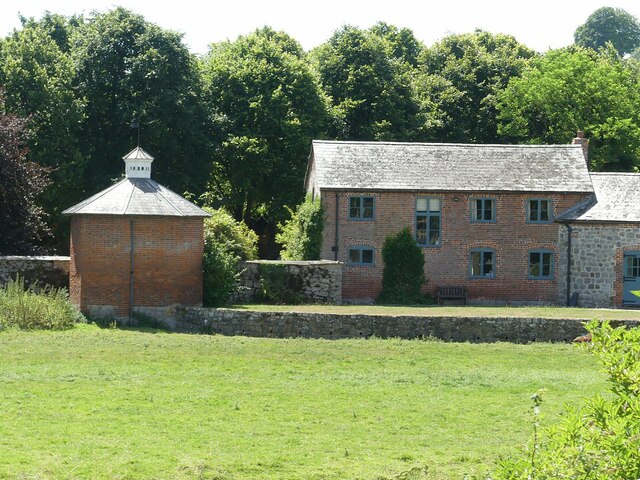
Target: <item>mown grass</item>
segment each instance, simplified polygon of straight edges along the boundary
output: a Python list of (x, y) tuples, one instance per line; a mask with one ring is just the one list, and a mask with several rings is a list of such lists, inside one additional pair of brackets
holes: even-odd
[(429, 478), (462, 478), (463, 474), (488, 472), (497, 458), (523, 445), (531, 434), (530, 394), (542, 387), (548, 388), (542, 424), (554, 422), (566, 403), (575, 403), (605, 387), (592, 357), (570, 345), (457, 344), (414, 340), (287, 340), (159, 333), (106, 329), (82, 324), (71, 330), (59, 332), (0, 332), (0, 478), (59, 479), (391, 479), (413, 468), (429, 467)]
[(580, 308), (549, 306), (395, 306), (373, 305), (277, 305), (255, 304), (232, 305), (228, 308), (261, 311), (311, 312), (322, 313), (378, 315), (450, 316), (459, 317), (490, 317), (495, 318), (506, 317), (529, 318), (600, 320), (640, 320), (640, 310), (613, 309)]

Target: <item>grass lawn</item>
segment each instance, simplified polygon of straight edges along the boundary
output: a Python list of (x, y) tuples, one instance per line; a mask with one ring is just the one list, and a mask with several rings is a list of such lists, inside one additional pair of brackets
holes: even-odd
[(523, 445), (531, 433), (530, 394), (543, 387), (548, 390), (543, 408), (543, 425), (554, 422), (566, 403), (574, 404), (606, 386), (592, 356), (569, 345), (459, 344), (412, 340), (287, 340), (160, 333), (105, 329), (86, 324), (65, 332), (0, 332), (0, 478), (49, 479), (387, 479), (416, 467), (429, 466), (429, 478), (462, 478), (464, 473), (487, 473), (496, 458)]
[(561, 319), (608, 320), (640, 320), (640, 310), (583, 308), (532, 306), (393, 306), (371, 305), (278, 305), (246, 304), (244, 305), (235, 305), (229, 308), (247, 310), (325, 313), (351, 314), (388, 315), (434, 316), (481, 317), (517, 317)]

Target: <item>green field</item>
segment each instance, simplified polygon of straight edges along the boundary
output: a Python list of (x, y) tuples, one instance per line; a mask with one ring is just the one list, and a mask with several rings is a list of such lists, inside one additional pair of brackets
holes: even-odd
[(570, 345), (456, 344), (430, 341), (380, 340), (287, 340), (160, 333), (99, 328), (92, 325), (83, 325), (66, 332), (29, 332), (7, 331), (0, 333), (0, 478), (45, 479), (366, 479), (402, 478), (402, 472), (427, 466), (430, 478), (461, 478), (466, 473), (482, 474), (491, 469), (495, 459), (524, 445), (531, 432), (530, 394), (543, 387), (549, 391), (543, 409), (543, 425), (555, 421), (566, 402), (574, 404), (605, 387), (593, 358)]

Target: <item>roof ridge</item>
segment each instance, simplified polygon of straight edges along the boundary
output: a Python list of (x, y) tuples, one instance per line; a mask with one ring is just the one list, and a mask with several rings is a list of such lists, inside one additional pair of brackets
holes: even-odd
[(428, 142), (406, 142), (374, 141), (350, 141), (328, 140), (312, 140), (313, 144), (330, 144), (375, 145), (391, 145), (414, 146), (459, 147), (475, 147), (482, 148), (489, 147), (512, 148), (582, 148), (582, 145), (566, 144), (485, 144), (463, 143)]

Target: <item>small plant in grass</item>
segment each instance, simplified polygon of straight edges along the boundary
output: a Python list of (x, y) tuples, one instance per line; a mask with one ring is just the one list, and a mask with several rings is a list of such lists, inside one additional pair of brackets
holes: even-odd
[(312, 200), (309, 195), (305, 201), (298, 206), (295, 211), (287, 207), (290, 214), (291, 218), (283, 224), (278, 224), (278, 232), (276, 235), (276, 242), (283, 246), (280, 255), (283, 260), (318, 260), (320, 257), (320, 252), (322, 241), (322, 234), (324, 226), (324, 213), (320, 199)]
[(545, 479), (626, 480), (640, 478), (640, 329), (612, 328), (608, 322), (599, 323), (594, 321), (586, 326), (592, 337), (592, 344), (585, 346), (598, 358), (609, 381), (609, 395), (599, 395), (588, 401), (581, 407), (571, 410), (561, 423), (551, 428), (543, 439), (539, 438), (537, 428), (529, 451), (518, 457), (513, 457), (502, 461), (495, 478), (514, 480)]
[(430, 303), (430, 299), (420, 293), (421, 288), (426, 282), (424, 271), (425, 260), (421, 249), (416, 243), (409, 229), (405, 228), (397, 234), (386, 238), (382, 251), (384, 266), (382, 284), (382, 290), (377, 300), (380, 303), (403, 304)]
[(87, 321), (77, 308), (69, 302), (66, 290), (49, 287), (38, 289), (36, 285), (25, 290), (24, 279), (19, 277), (15, 280), (10, 280), (7, 284), (0, 288), (0, 330), (8, 328), (16, 328), (24, 330), (46, 329), (59, 330), (70, 328), (74, 323)]

